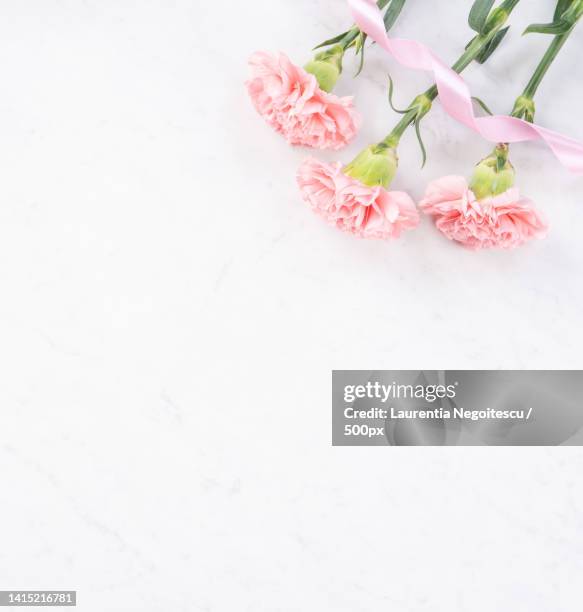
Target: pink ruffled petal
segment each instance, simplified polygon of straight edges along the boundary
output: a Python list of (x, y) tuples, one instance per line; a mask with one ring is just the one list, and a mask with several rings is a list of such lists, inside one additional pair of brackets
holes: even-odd
[(512, 188), (497, 196), (478, 200), (462, 177), (445, 177), (430, 184), (420, 206), (423, 211), (435, 218), (436, 227), (449, 239), (458, 242), (471, 249), (483, 249), (492, 248), (511, 249), (522, 245), (534, 238), (542, 238), (546, 236), (547, 224), (542, 214), (536, 210), (533, 202), (525, 198), (521, 198), (518, 189)]
[(341, 98), (320, 89), (315, 77), (292, 63), (284, 53), (270, 54), (263, 52), (256, 52), (250, 57), (251, 79), (246, 83), (249, 95), (258, 113), (279, 133), (283, 134), (290, 144), (322, 149), (336, 150), (342, 148), (354, 138), (360, 126), (361, 119), (350, 97)]
[(330, 224), (343, 231), (362, 238), (377, 239), (398, 238), (403, 231), (415, 228), (419, 221), (419, 214), (412, 199), (404, 192), (388, 192), (381, 187), (368, 187), (357, 180), (344, 174), (339, 163), (329, 164), (313, 159), (308, 159), (300, 166), (297, 179), (304, 200), (312, 209), (317, 214)]

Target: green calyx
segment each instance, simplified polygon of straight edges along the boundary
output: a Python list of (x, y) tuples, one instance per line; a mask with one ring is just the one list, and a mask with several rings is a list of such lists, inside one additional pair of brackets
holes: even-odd
[(487, 157), (483, 160), (475, 167), (473, 176), (470, 182), (470, 188), (474, 193), (478, 200), (498, 195), (505, 192), (513, 186), (515, 181), (515, 171), (512, 165), (508, 159), (508, 145), (504, 144), (499, 144), (491, 155)]
[(304, 66), (307, 72), (315, 76), (321, 89), (327, 92), (331, 92), (334, 88), (342, 71), (342, 62), (345, 49), (342, 45), (338, 44), (326, 50), (315, 55), (314, 59)]
[(518, 118), (523, 119), (531, 123), (534, 122), (534, 118), (536, 109), (534, 101), (530, 98), (524, 95), (522, 95), (517, 98), (513, 109), (511, 115)]
[(398, 165), (398, 157), (395, 149), (382, 143), (377, 145), (372, 145), (363, 150), (358, 156), (343, 169), (344, 174), (354, 178), (366, 185), (371, 187), (380, 186), (388, 188), (392, 181), (397, 171)]

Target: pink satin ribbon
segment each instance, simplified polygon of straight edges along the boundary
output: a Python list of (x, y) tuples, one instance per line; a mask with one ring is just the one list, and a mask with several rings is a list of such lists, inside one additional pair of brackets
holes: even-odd
[(500, 115), (481, 117), (475, 117), (470, 90), (463, 79), (432, 52), (428, 47), (414, 40), (398, 39), (390, 39), (385, 30), (382, 14), (374, 0), (347, 0), (355, 22), (361, 30), (397, 60), (401, 64), (411, 69), (428, 71), (433, 73), (442, 105), (448, 114), (461, 123), (471, 128), (487, 140), (495, 143), (502, 142), (509, 143), (539, 140), (543, 140), (563, 165), (574, 173), (583, 174), (583, 144), (561, 134), (514, 117)]

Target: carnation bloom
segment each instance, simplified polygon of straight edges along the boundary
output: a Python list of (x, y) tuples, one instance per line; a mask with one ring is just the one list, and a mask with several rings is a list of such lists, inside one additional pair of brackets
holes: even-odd
[(547, 226), (541, 213), (537, 211), (531, 201), (520, 196), (518, 189), (511, 187), (496, 195), (489, 195), (478, 199), (464, 177), (456, 176), (447, 176), (431, 182), (419, 207), (426, 213), (434, 217), (438, 229), (451, 240), (456, 241), (472, 249), (493, 248), (511, 249), (520, 246), (532, 238), (542, 238), (546, 236)]
[(402, 231), (415, 228), (420, 220), (415, 204), (405, 192), (388, 191), (381, 185), (367, 185), (357, 178), (346, 173), (348, 167), (343, 169), (340, 163), (329, 164), (313, 159), (307, 159), (300, 167), (297, 179), (303, 198), (315, 213), (322, 217), (325, 221), (343, 231), (362, 238), (381, 239), (398, 238)]
[[(354, 108), (352, 97), (339, 97), (324, 91), (315, 75), (293, 64), (285, 54), (270, 54), (263, 52), (256, 52), (249, 61), (253, 77), (247, 82), (248, 92), (256, 109), (273, 128), (284, 136), (290, 144), (323, 149), (339, 149), (351, 141), (356, 134), (360, 123), (360, 117)], [(307, 67), (317, 75), (326, 88), (332, 88), (341, 71), (341, 56), (328, 54), (327, 58), (310, 62)]]

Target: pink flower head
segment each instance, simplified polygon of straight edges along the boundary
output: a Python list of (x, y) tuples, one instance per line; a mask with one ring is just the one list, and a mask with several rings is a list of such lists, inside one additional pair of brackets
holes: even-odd
[(300, 167), (297, 179), (303, 198), (313, 211), (330, 224), (345, 232), (364, 238), (379, 239), (398, 238), (403, 230), (414, 229), (419, 223), (419, 214), (413, 201), (405, 192), (388, 191), (380, 186), (371, 187), (343, 173), (341, 163), (329, 164), (313, 159), (307, 159)]
[(319, 87), (316, 77), (303, 69), (293, 64), (285, 54), (281, 53), (274, 55), (263, 52), (256, 52), (249, 61), (253, 76), (247, 83), (249, 94), (256, 109), (274, 129), (285, 137), (290, 144), (323, 149), (340, 149), (353, 139), (360, 124), (360, 117), (354, 107), (351, 97), (339, 97), (324, 91)]
[(459, 176), (446, 176), (431, 183), (428, 187), (424, 198), (420, 203), (420, 208), (426, 213), (436, 218), (436, 227), (451, 240), (459, 242), (472, 249), (493, 248), (511, 249), (522, 245), (532, 238), (545, 238), (547, 226), (543, 217), (530, 200), (521, 197), (517, 188), (510, 188), (499, 195), (487, 197), (478, 200), (464, 178)]

